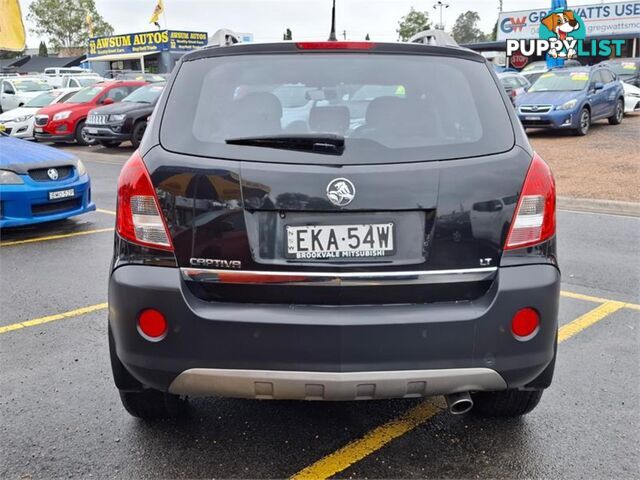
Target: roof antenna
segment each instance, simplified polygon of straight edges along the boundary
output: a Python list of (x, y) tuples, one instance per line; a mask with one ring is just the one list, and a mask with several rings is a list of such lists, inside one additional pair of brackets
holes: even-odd
[(332, 14), (331, 33), (330, 31), (329, 41), (337, 41), (336, 33), (335, 20), (335, 0), (333, 0)]

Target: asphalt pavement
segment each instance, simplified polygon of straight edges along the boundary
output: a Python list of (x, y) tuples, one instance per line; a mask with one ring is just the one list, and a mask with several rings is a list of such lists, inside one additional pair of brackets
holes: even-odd
[(560, 211), (558, 215), (559, 252), (563, 276), (560, 316), (560, 342), (555, 381), (533, 413), (520, 420), (493, 420), (447, 414), (442, 399), (338, 403), (282, 402), (226, 399), (193, 399), (187, 418), (146, 424), (129, 416), (122, 407), (111, 379), (106, 336), (106, 289), (112, 246), (117, 173), (132, 150), (70, 147), (86, 164), (93, 181), (93, 197), (100, 211), (51, 225), (2, 232), (0, 252), (0, 478), (308, 478), (350, 477), (370, 478), (637, 478), (640, 461), (640, 374), (638, 370), (640, 355), (640, 218)]

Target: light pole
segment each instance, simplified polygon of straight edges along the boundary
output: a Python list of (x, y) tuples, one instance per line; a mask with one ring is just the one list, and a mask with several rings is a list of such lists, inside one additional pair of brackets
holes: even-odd
[(440, 18), (439, 29), (444, 30), (443, 15), (443, 9), (449, 8), (450, 5), (443, 2), (439, 0), (433, 6), (434, 10), (439, 8), (440, 12)]

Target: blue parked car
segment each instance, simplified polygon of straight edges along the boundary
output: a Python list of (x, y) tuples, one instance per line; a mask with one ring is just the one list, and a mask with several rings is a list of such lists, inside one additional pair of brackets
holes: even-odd
[(608, 67), (600, 66), (593, 67), (563, 68), (555, 68), (541, 75), (526, 93), (517, 98), (516, 107), (520, 120), (525, 128), (545, 128), (571, 130), (577, 135), (586, 135), (592, 122), (606, 117), (611, 125), (621, 124), (624, 113), (624, 94), (622, 84)]
[(76, 215), (95, 210), (95, 205), (91, 200), (91, 192), (90, 179), (82, 162), (74, 156), (57, 149), (0, 134), (0, 228), (20, 226), (63, 219)]

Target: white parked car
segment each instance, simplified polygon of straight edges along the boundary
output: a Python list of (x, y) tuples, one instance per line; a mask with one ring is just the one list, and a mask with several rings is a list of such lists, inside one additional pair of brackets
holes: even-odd
[(96, 74), (84, 74), (80, 75), (72, 74), (66, 74), (62, 78), (61, 88), (81, 88), (93, 85), (93, 84), (102, 82), (105, 79)]
[(89, 70), (86, 70), (80, 67), (50, 67), (45, 69), (43, 73), (42, 78), (48, 82), (52, 87), (57, 88), (63, 87), (63, 78), (67, 75), (84, 75), (93, 73)]
[(25, 105), (0, 114), (0, 131), (8, 135), (15, 137), (29, 139), (34, 137), (35, 114), (41, 108), (51, 104), (66, 102), (79, 88), (69, 88), (48, 91), (43, 93), (32, 99)]
[(631, 113), (635, 111), (640, 111), (640, 88), (625, 82), (621, 82), (624, 90), (625, 113)]
[(48, 83), (40, 78), (34, 77), (7, 77), (1, 79), (0, 88), (0, 113), (5, 112), (23, 106), (31, 100), (44, 92), (51, 90), (52, 88)]

